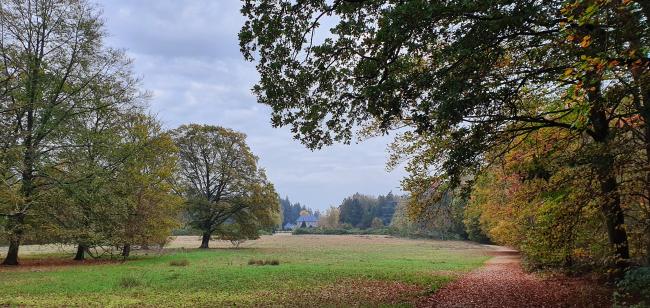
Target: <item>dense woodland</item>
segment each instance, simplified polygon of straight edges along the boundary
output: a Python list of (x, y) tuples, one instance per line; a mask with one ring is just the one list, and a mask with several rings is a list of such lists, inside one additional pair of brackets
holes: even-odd
[(386, 134), (395, 134), (390, 167), (405, 163), (409, 175), (402, 183), (409, 196), (407, 212), (412, 219), (446, 213), (456, 221), (462, 216), (469, 237), (518, 247), (531, 264), (568, 268), (577, 265), (621, 268), (650, 262), (650, 127), (647, 123), (650, 113), (650, 1), (424, 1), (350, 0), (328, 1), (247, 0), (242, 10), (247, 20), (239, 35), (243, 56), (256, 63), (261, 79), (254, 89), (258, 101), (271, 107), (273, 125), (289, 127), (296, 138), (314, 150), (334, 143)]

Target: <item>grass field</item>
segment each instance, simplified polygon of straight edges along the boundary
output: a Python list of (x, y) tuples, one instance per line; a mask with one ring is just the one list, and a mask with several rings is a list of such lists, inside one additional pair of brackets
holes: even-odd
[[(479, 266), (487, 259), (485, 246), (462, 242), (400, 239), (380, 236), (264, 236), (260, 240), (246, 242), (238, 249), (229, 248), (229, 243), (211, 243), (217, 249), (203, 250), (192, 249), (199, 244), (197, 237), (179, 237), (161, 254), (139, 255), (127, 262), (75, 266), (34, 264), (33, 259), (71, 258), (70, 254), (60, 252), (44, 254), (45, 250), (23, 255), (24, 265), (18, 268), (0, 268), (0, 305), (71, 306), (201, 306), (246, 305), (346, 306), (350, 305), (373, 306), (381, 305), (407, 306), (417, 298), (428, 294), (463, 273)], [(279, 265), (248, 265), (250, 259), (263, 260), (279, 260)]]

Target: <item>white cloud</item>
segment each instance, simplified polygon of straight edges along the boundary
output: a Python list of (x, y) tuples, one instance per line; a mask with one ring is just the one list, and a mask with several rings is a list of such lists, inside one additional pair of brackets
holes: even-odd
[(151, 110), (160, 117), (166, 127), (172, 128), (184, 123), (201, 123), (225, 126), (247, 133), (249, 143), (280, 195), (285, 196), (314, 208), (322, 209), (339, 203), (343, 198), (356, 192), (371, 194), (384, 194), (391, 190), (398, 191), (399, 181), (405, 175), (402, 170), (389, 173), (385, 171), (387, 137), (376, 138), (360, 144), (331, 146), (320, 151), (310, 151), (294, 140), (288, 130), (272, 128), (270, 124), (270, 109), (257, 103), (250, 90), (258, 78), (253, 63), (245, 62), (239, 52), (237, 33), (243, 22), (239, 12), (241, 2), (232, 0), (190, 0), (186, 1), (166, 0), (105, 0), (100, 2), (109, 35), (108, 44), (113, 47), (125, 49), (133, 59), (136, 72), (143, 80), (144, 87), (152, 93)]

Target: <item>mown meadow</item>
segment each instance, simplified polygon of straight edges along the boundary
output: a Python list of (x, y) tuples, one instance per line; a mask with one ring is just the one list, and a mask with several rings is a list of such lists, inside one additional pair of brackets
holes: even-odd
[[(161, 252), (141, 253), (125, 262), (114, 261), (98, 264), (54, 265), (58, 262), (42, 262), (38, 265), (35, 260), (61, 260), (72, 256), (68, 253), (31, 254), (23, 256), (24, 265), (19, 268), (0, 268), (0, 305), (57, 306), (174, 306), (257, 305), (368, 305), (409, 306), (418, 298), (429, 294), (464, 273), (480, 266), (487, 258), (485, 246), (465, 242), (400, 239), (382, 236), (279, 236), (275, 235), (244, 243), (237, 249), (231, 248), (229, 243), (216, 243), (212, 249), (194, 249), (201, 242), (195, 237), (179, 237)], [(258, 260), (267, 261), (267, 265), (248, 264)]]

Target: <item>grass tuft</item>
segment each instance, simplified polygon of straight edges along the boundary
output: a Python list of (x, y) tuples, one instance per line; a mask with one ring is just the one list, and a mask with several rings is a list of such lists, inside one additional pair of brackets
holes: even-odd
[(169, 262), (170, 266), (187, 266), (189, 265), (189, 261), (186, 259), (182, 259), (178, 260), (173, 260)]
[(269, 259), (265, 260), (259, 259), (251, 259), (248, 261), (248, 265), (260, 265), (258, 266), (271, 265), (276, 266), (280, 264), (279, 260), (275, 259)]
[(119, 286), (126, 289), (134, 288), (142, 285), (142, 283), (138, 278), (131, 276), (124, 276), (126, 277), (122, 277), (119, 281)]

